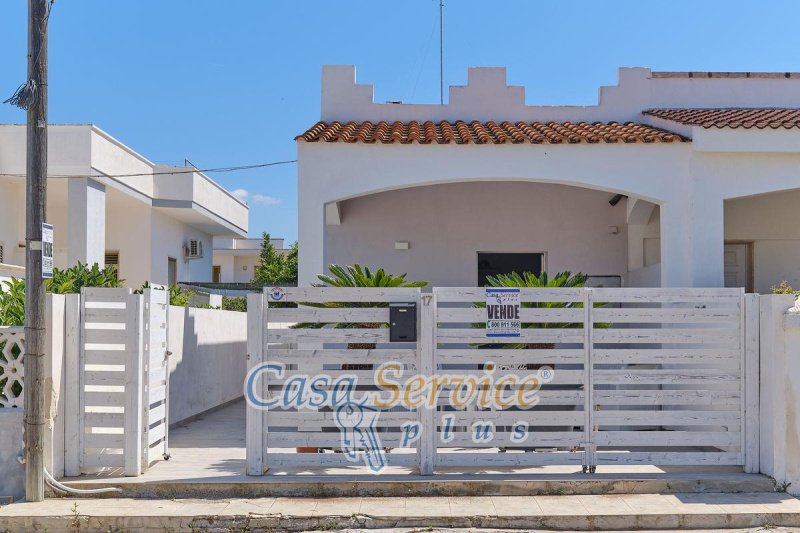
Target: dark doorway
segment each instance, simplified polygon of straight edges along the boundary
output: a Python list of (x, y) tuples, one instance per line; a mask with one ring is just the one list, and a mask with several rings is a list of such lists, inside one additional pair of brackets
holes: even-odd
[(539, 276), (543, 269), (544, 257), (544, 253), (519, 253), (485, 252), (478, 252), (478, 286), (485, 286), (487, 276), (494, 276), (500, 274), (531, 272)]

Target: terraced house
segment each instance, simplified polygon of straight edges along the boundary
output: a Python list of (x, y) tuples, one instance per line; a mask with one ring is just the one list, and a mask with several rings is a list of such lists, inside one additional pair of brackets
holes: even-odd
[(782, 280), (800, 286), (800, 227), (792, 221), (800, 190), (800, 73), (653, 72), (645, 68), (620, 68), (618, 85), (600, 88), (597, 106), (528, 106), (524, 88), (507, 85), (505, 68), (470, 68), (467, 86), (451, 87), (447, 105), (374, 103), (372, 86), (357, 83), (353, 66), (328, 66), (323, 68), (321, 120), (298, 138), (300, 283), (309, 283), (328, 263), (372, 263), (441, 286), (481, 285), (486, 275), (513, 270), (579, 271), (591, 274), (596, 285), (641, 287), (740, 287), (763, 293)]

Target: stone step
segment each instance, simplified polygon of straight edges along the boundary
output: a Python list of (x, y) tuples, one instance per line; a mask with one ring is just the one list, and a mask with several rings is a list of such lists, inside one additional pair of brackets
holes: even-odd
[(137, 499), (52, 499), (37, 503), (15, 503), (0, 508), (0, 530), (13, 532), (46, 531), (53, 533), (73, 531), (216, 531), (284, 531), (291, 532), (315, 530), (410, 528), (465, 528), (575, 530), (636, 530), (800, 527), (800, 501), (785, 493), (703, 493), (561, 496), (429, 497), (356, 498), (291, 498), (155, 500)]
[(166, 480), (147, 481), (143, 478), (121, 478), (83, 477), (64, 480), (69, 486), (84, 489), (118, 487), (124, 492), (110, 495), (134, 498), (191, 498), (230, 497), (247, 498), (277, 496), (288, 497), (323, 496), (332, 497), (451, 496), (524, 496), (549, 495), (638, 494), (772, 492), (776, 487), (772, 479), (764, 475), (735, 472), (692, 472), (680, 470), (672, 473), (622, 473), (515, 475), (493, 474), (444, 474), (428, 477), (414, 475), (360, 476), (302, 476), (298, 475), (249, 477), (235, 481), (207, 479), (170, 481)]

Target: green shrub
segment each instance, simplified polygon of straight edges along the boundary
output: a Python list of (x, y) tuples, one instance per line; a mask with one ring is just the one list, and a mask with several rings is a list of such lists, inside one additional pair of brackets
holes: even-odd
[(177, 306), (188, 307), (190, 302), (191, 297), (194, 295), (194, 291), (188, 290), (183, 289), (177, 285), (171, 285), (169, 288), (169, 297), (170, 305)]
[(25, 296), (25, 279), (12, 278), (8, 281), (3, 281), (0, 290), (0, 326), (20, 326), (24, 325)]
[[(66, 269), (53, 268), (53, 278), (46, 280), (46, 290), (51, 293), (62, 294), (79, 293), (82, 287), (93, 287), (116, 288), (124, 286), (124, 281), (117, 278), (116, 268), (109, 266), (101, 269), (96, 263), (90, 267), (80, 262), (73, 267)], [(9, 281), (3, 282), (4, 286), (0, 292), (0, 325), (24, 325), (25, 293), (25, 280), (13, 278)]]
[(223, 296), (222, 301), (222, 309), (230, 311), (247, 312), (247, 297), (231, 297)]
[(101, 269), (97, 263), (94, 264), (90, 267), (78, 261), (78, 264), (70, 268), (62, 270), (55, 268), (53, 270), (53, 278), (46, 281), (47, 291), (56, 294), (80, 293), (81, 287), (119, 288), (124, 286), (125, 280), (118, 279), (116, 267), (110, 265)]
[(786, 280), (782, 280), (779, 285), (772, 285), (771, 290), (772, 294), (791, 294), (797, 296), (800, 294), (800, 291), (796, 291)]

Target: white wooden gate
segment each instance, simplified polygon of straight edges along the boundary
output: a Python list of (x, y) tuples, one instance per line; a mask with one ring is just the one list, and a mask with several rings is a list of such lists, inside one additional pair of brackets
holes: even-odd
[[(520, 336), (511, 339), (486, 336), (486, 289), (474, 288), (434, 288), (432, 294), (396, 289), (308, 288), (277, 289), (275, 306), (267, 294), (248, 297), (248, 356), (250, 369), (265, 362), (286, 364), (285, 376), (260, 383), (260, 394), (268, 398), (284, 393), (287, 379), (301, 374), (358, 375), (361, 382), (373, 383), (374, 368), (383, 361), (399, 360), (408, 374), (463, 376), (504, 375), (529, 376), (547, 365), (554, 377), (539, 390), (539, 404), (529, 409), (516, 403), (492, 408), (452, 405), (447, 385), (439, 391), (436, 409), (392, 410), (381, 413), (381, 440), (391, 448), (401, 444), (397, 427), (405, 421), (419, 420), (423, 436), (414, 444), (416, 455), (397, 449), (387, 456), (390, 465), (417, 465), (422, 474), (430, 475), (436, 466), (477, 466), (576, 465), (591, 473), (601, 464), (706, 465), (742, 465), (747, 472), (758, 471), (758, 414), (759, 316), (757, 295), (745, 295), (741, 289), (693, 289), (573, 288), (521, 289)], [(338, 447), (340, 436), (329, 410), (259, 410), (248, 406), (247, 431), (248, 474), (260, 475), (270, 466), (289, 465), (323, 466), (348, 464), (341, 454), (298, 454), (292, 447)], [(418, 301), (419, 313), (418, 342), (407, 346), (388, 344), (388, 301)], [(481, 430), (491, 429), (491, 439), (476, 439), (476, 423)], [(518, 439), (517, 428), (528, 428), (524, 439)]]
[[(520, 329), (520, 338), (486, 337), (486, 289), (474, 288), (435, 288), (433, 292), (435, 315), (431, 327), (435, 328), (433, 356), (434, 366), (439, 373), (482, 375), (493, 365), (493, 376), (512, 375), (523, 377), (545, 365), (554, 368), (554, 380), (540, 391), (538, 407), (523, 410), (516, 405), (500, 410), (478, 409), (470, 406), (455, 412), (449, 402), (449, 387), (444, 390), (436, 414), (436, 464), (440, 466), (581, 464), (585, 461), (582, 445), (589, 440), (587, 412), (588, 362), (585, 293), (582, 289), (520, 289), (520, 319), (524, 325), (536, 324), (542, 327)], [(527, 424), (529, 432), (524, 442), (512, 442), (513, 430), (518, 423)], [(493, 437), (483, 442), (475, 442), (476, 424), (491, 427)], [(455, 417), (452, 440), (445, 442), (446, 419), (448, 415)], [(498, 448), (507, 453), (495, 453)]]
[[(287, 287), (274, 294), (260, 294), (248, 296), (248, 370), (264, 363), (286, 365), (284, 377), (264, 376), (259, 382), (259, 394), (264, 398), (276, 398), (287, 392), (286, 382), (299, 375), (325, 374), (333, 379), (345, 376), (357, 376), (360, 384), (373, 382), (374, 369), (383, 362), (396, 361), (403, 365), (406, 374), (415, 373), (419, 364), (416, 343), (389, 343), (389, 302), (419, 302), (420, 290), (415, 288), (300, 288)], [(247, 462), (249, 475), (262, 475), (267, 468), (286, 466), (344, 466), (353, 464), (344, 453), (296, 453), (307, 447), (341, 451), (341, 433), (335, 423), (335, 413), (328, 407), (297, 409), (274, 409), (260, 411), (248, 405), (247, 422)], [(409, 466), (418, 463), (415, 453), (403, 453), (400, 428), (403, 423), (417, 421), (418, 414), (415, 410), (395, 409), (387, 410), (368, 402), (365, 406), (378, 410), (377, 430), (382, 446), (394, 448), (396, 452), (387, 456), (391, 466)], [(312, 307), (326, 301), (330, 307)], [(359, 385), (359, 394), (370, 388)], [(329, 386), (321, 386), (326, 392), (333, 389)]]
[(165, 291), (150, 291), (147, 306), (142, 295), (135, 294), (129, 289), (83, 288), (80, 295), (70, 295), (67, 302), (65, 433), (65, 473), (69, 476), (121, 468), (126, 476), (138, 476), (153, 460), (156, 453), (166, 453), (166, 395), (158, 391), (166, 386), (165, 341), (166, 324)]
[(143, 469), (147, 468), (155, 461), (169, 458), (168, 437), (169, 360), (168, 341), (168, 316), (169, 292), (163, 289), (149, 288), (143, 291), (144, 314), (143, 399), (143, 431), (142, 435)]
[(749, 471), (757, 471), (758, 451), (758, 323), (757, 295), (745, 295), (741, 289), (596, 289), (588, 291), (590, 301), (596, 306), (591, 312), (592, 332), (593, 434), (590, 442), (599, 449), (591, 464), (724, 465), (742, 465)]
[[(485, 320), (485, 288), (435, 288), (435, 365), (441, 373), (490, 363), (511, 373), (528, 372), (541, 365), (553, 366), (555, 380), (542, 388), (540, 405), (524, 411), (515, 406), (494, 413), (472, 409), (456, 415), (461, 431), (451, 443), (437, 442), (437, 465), (578, 464), (592, 472), (598, 464), (704, 465), (743, 465), (747, 471), (758, 471), (758, 295), (745, 295), (741, 289), (595, 289), (587, 288), (521, 289), (521, 332), (519, 338), (487, 338), (479, 323)], [(472, 424), (488, 421), (494, 424), (494, 439), (481, 444), (471, 442)], [(509, 432), (516, 421), (527, 424), (532, 431), (524, 443), (509, 443)], [(506, 454), (490, 454), (479, 448), (510, 448)], [(448, 449), (454, 444), (469, 448), (472, 454)], [(439, 405), (438, 418), (451, 407)]]

